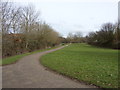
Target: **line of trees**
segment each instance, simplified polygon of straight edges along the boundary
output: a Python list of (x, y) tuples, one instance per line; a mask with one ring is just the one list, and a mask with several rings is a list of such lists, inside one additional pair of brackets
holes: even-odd
[(0, 4), (2, 11), (2, 17), (1, 15), (2, 23), (2, 57), (6, 57), (26, 52), (30, 51), (29, 52), (33, 51), (37, 49), (42, 49), (54, 46), (59, 44), (60, 42), (59, 37), (59, 33), (54, 30), (53, 29), (53, 28), (44, 22), (40, 21), (39, 18), (40, 15), (39, 12), (37, 12), (33, 6), (19, 7), (17, 7), (14, 3), (8, 2), (1, 2)]
[(120, 22), (119, 22), (115, 24), (110, 23), (106, 23), (102, 25), (100, 30), (95, 32), (90, 32), (88, 36), (86, 37), (87, 41), (87, 43), (93, 45), (101, 47), (111, 48), (116, 49), (120, 49)]
[(67, 43), (84, 43), (85, 42), (85, 38), (83, 36), (81, 32), (77, 32), (73, 33), (69, 32), (71, 33), (68, 33), (66, 40)]

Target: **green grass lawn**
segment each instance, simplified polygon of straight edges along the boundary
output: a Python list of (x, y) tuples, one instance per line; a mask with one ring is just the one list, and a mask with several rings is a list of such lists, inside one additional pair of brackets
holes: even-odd
[(40, 52), (45, 51), (59, 47), (60, 46), (56, 46), (56, 47), (45, 49), (41, 50), (37, 50), (32, 52), (22, 54), (9, 57), (5, 58), (1, 60), (0, 61), (0, 65), (6, 65), (11, 64), (16, 62), (23, 57), (28, 55)]
[(116, 50), (109, 49), (99, 48), (85, 44), (72, 44), (62, 49), (48, 54), (41, 57), (41, 61), (40, 62), (45, 66), (53, 70), (70, 77), (73, 78), (77, 79), (81, 81), (83, 81), (89, 84), (94, 84), (103, 88), (117, 88), (118, 86), (118, 51)]

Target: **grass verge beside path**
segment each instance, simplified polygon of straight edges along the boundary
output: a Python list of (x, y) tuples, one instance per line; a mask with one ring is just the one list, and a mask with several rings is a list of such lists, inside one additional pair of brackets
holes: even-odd
[(0, 60), (0, 65), (5, 65), (12, 64), (16, 62), (23, 57), (29, 55), (36, 53), (45, 51), (53, 49), (58, 47), (60, 46), (56, 46), (56, 47), (49, 48), (47, 49), (39, 50), (27, 53), (22, 54), (9, 57), (5, 58), (2, 60)]
[(116, 50), (100, 48), (96, 48), (96, 47), (85, 44), (72, 44), (62, 49), (48, 54), (41, 57), (41, 61), (40, 62), (45, 66), (49, 68), (62, 74), (78, 80), (83, 81), (89, 84), (93, 84), (97, 86), (99, 86), (103, 88), (117, 88), (118, 86), (118, 51)]

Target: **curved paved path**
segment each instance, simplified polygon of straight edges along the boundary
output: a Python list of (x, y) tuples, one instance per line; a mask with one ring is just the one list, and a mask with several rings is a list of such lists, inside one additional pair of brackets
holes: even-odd
[(4, 66), (2, 67), (3, 73), (2, 72), (3, 78), (2, 78), (3, 83), (2, 83), (3, 88), (95, 88), (95, 86), (93, 86), (82, 84), (78, 82), (65, 77), (61, 75), (56, 74), (50, 71), (47, 71), (41, 64), (40, 66), (39, 60), (40, 56), (63, 48), (64, 47), (61, 47), (47, 51), (42, 52), (35, 54), (34, 54), (27, 56), (24, 57), (15, 64)]

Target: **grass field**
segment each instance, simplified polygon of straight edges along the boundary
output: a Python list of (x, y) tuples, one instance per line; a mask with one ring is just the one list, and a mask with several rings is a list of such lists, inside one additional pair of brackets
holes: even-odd
[(73, 78), (77, 79), (81, 81), (83, 81), (89, 84), (94, 84), (103, 88), (117, 88), (118, 86), (118, 51), (116, 50), (109, 49), (99, 48), (85, 44), (72, 44), (62, 49), (48, 54), (43, 56), (42, 57), (40, 62), (45, 66), (53, 70), (70, 77)]
[(5, 58), (1, 60), (0, 61), (0, 65), (6, 65), (11, 64), (16, 62), (23, 57), (28, 55), (40, 52), (52, 49), (59, 47), (60, 46), (56, 46), (56, 47), (45, 49), (41, 50), (37, 50), (32, 52), (22, 54), (9, 57)]

